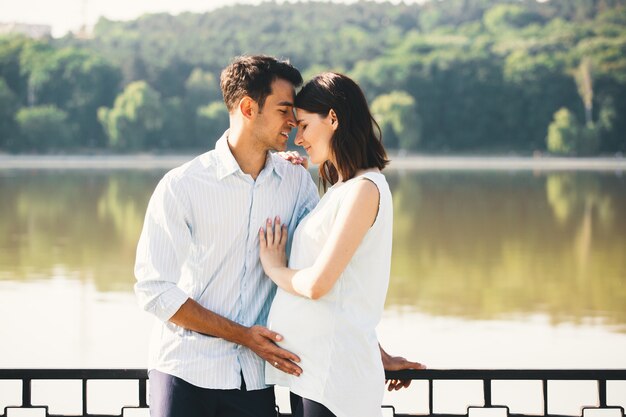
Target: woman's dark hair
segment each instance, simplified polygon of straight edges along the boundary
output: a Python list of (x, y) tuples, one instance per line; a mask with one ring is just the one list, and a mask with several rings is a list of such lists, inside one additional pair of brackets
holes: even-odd
[(300, 86), (303, 80), (299, 71), (288, 62), (278, 60), (272, 57), (261, 55), (241, 56), (234, 59), (222, 72), (220, 78), (220, 85), (225, 103), (230, 113), (246, 94), (257, 102), (261, 111), (265, 100), (272, 92), (271, 83), (278, 78), (288, 81), (296, 87)]
[(384, 169), (389, 161), (382, 143), (382, 134), (379, 126), (374, 119), (368, 107), (367, 101), (360, 87), (352, 80), (343, 74), (328, 72), (316, 76), (308, 82), (304, 86), (296, 96), (294, 107), (326, 117), (332, 108), (337, 117), (338, 126), (331, 139), (330, 148), (336, 162), (336, 167), (326, 160), (320, 167), (319, 171), (321, 184), (325, 190), (328, 183), (333, 184), (337, 182), (339, 172), (344, 181), (353, 178), (358, 170), (372, 168)]

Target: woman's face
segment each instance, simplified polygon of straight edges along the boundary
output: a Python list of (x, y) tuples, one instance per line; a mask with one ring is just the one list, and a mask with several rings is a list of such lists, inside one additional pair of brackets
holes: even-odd
[(295, 140), (296, 145), (302, 146), (306, 151), (312, 163), (318, 165), (332, 158), (330, 145), (332, 136), (337, 128), (337, 121), (334, 113), (332, 109), (326, 117), (321, 116), (315, 113), (311, 113), (299, 108), (296, 111), (297, 124), (298, 128)]

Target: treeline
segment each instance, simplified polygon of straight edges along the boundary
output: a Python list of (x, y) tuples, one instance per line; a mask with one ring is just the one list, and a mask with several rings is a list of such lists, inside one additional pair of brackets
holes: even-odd
[(219, 71), (235, 56), (246, 53), (263, 53), (289, 59), (308, 77), (327, 69), (345, 72), (360, 82), (381, 125), (387, 147), (411, 151), (446, 152), (521, 152), (546, 151), (577, 155), (626, 152), (626, 0), (435, 0), (422, 4), (396, 4), (361, 1), (353, 4), (317, 2), (228, 6), (205, 14), (185, 13), (179, 15), (153, 14), (126, 23), (100, 19), (89, 39), (72, 36), (44, 41), (15, 36), (0, 37), (0, 149), (19, 152), (115, 150), (119, 151), (208, 149), (228, 124), (219, 89)]

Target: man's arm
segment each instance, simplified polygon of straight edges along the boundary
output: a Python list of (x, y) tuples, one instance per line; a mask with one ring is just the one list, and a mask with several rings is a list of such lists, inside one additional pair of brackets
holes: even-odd
[[(408, 369), (426, 369), (426, 366), (418, 362), (409, 361), (403, 357), (389, 355), (379, 343), (380, 351), (384, 369), (387, 370), (392, 371)], [(413, 380), (398, 380), (394, 379), (392, 380), (386, 380), (387, 387), (388, 391), (398, 390), (409, 387), (412, 381)]]
[(224, 339), (245, 346), (250, 349), (263, 359), (282, 371), (297, 376), (301, 375), (302, 369), (294, 363), (299, 362), (299, 358), (292, 353), (279, 347), (274, 342), (282, 341), (282, 336), (262, 326), (245, 327), (203, 307), (195, 301), (189, 298), (170, 319), (172, 323), (190, 330), (203, 334)]

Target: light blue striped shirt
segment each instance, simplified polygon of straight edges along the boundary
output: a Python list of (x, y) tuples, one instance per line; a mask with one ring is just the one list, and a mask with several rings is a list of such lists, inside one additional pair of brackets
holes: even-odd
[(241, 372), (250, 391), (265, 388), (263, 360), (247, 348), (222, 339), (187, 330), (168, 321), (189, 297), (208, 309), (245, 326), (265, 325), (271, 302), (276, 290), (275, 285), (265, 275), (259, 260), (258, 229), (265, 225), (265, 219), (280, 216), (282, 222), (287, 224), (291, 237), (300, 220), (315, 207), (319, 199), (317, 189), (309, 174), (303, 167), (293, 165), (278, 156), (268, 153), (265, 166), (255, 181), (250, 175), (243, 173), (229, 149), (225, 133), (214, 149), (167, 173), (157, 186), (150, 200), (137, 250), (135, 269), (135, 292), (142, 307), (158, 318), (150, 346), (149, 367), (178, 377), (196, 386), (217, 389), (238, 389), (241, 385)]

